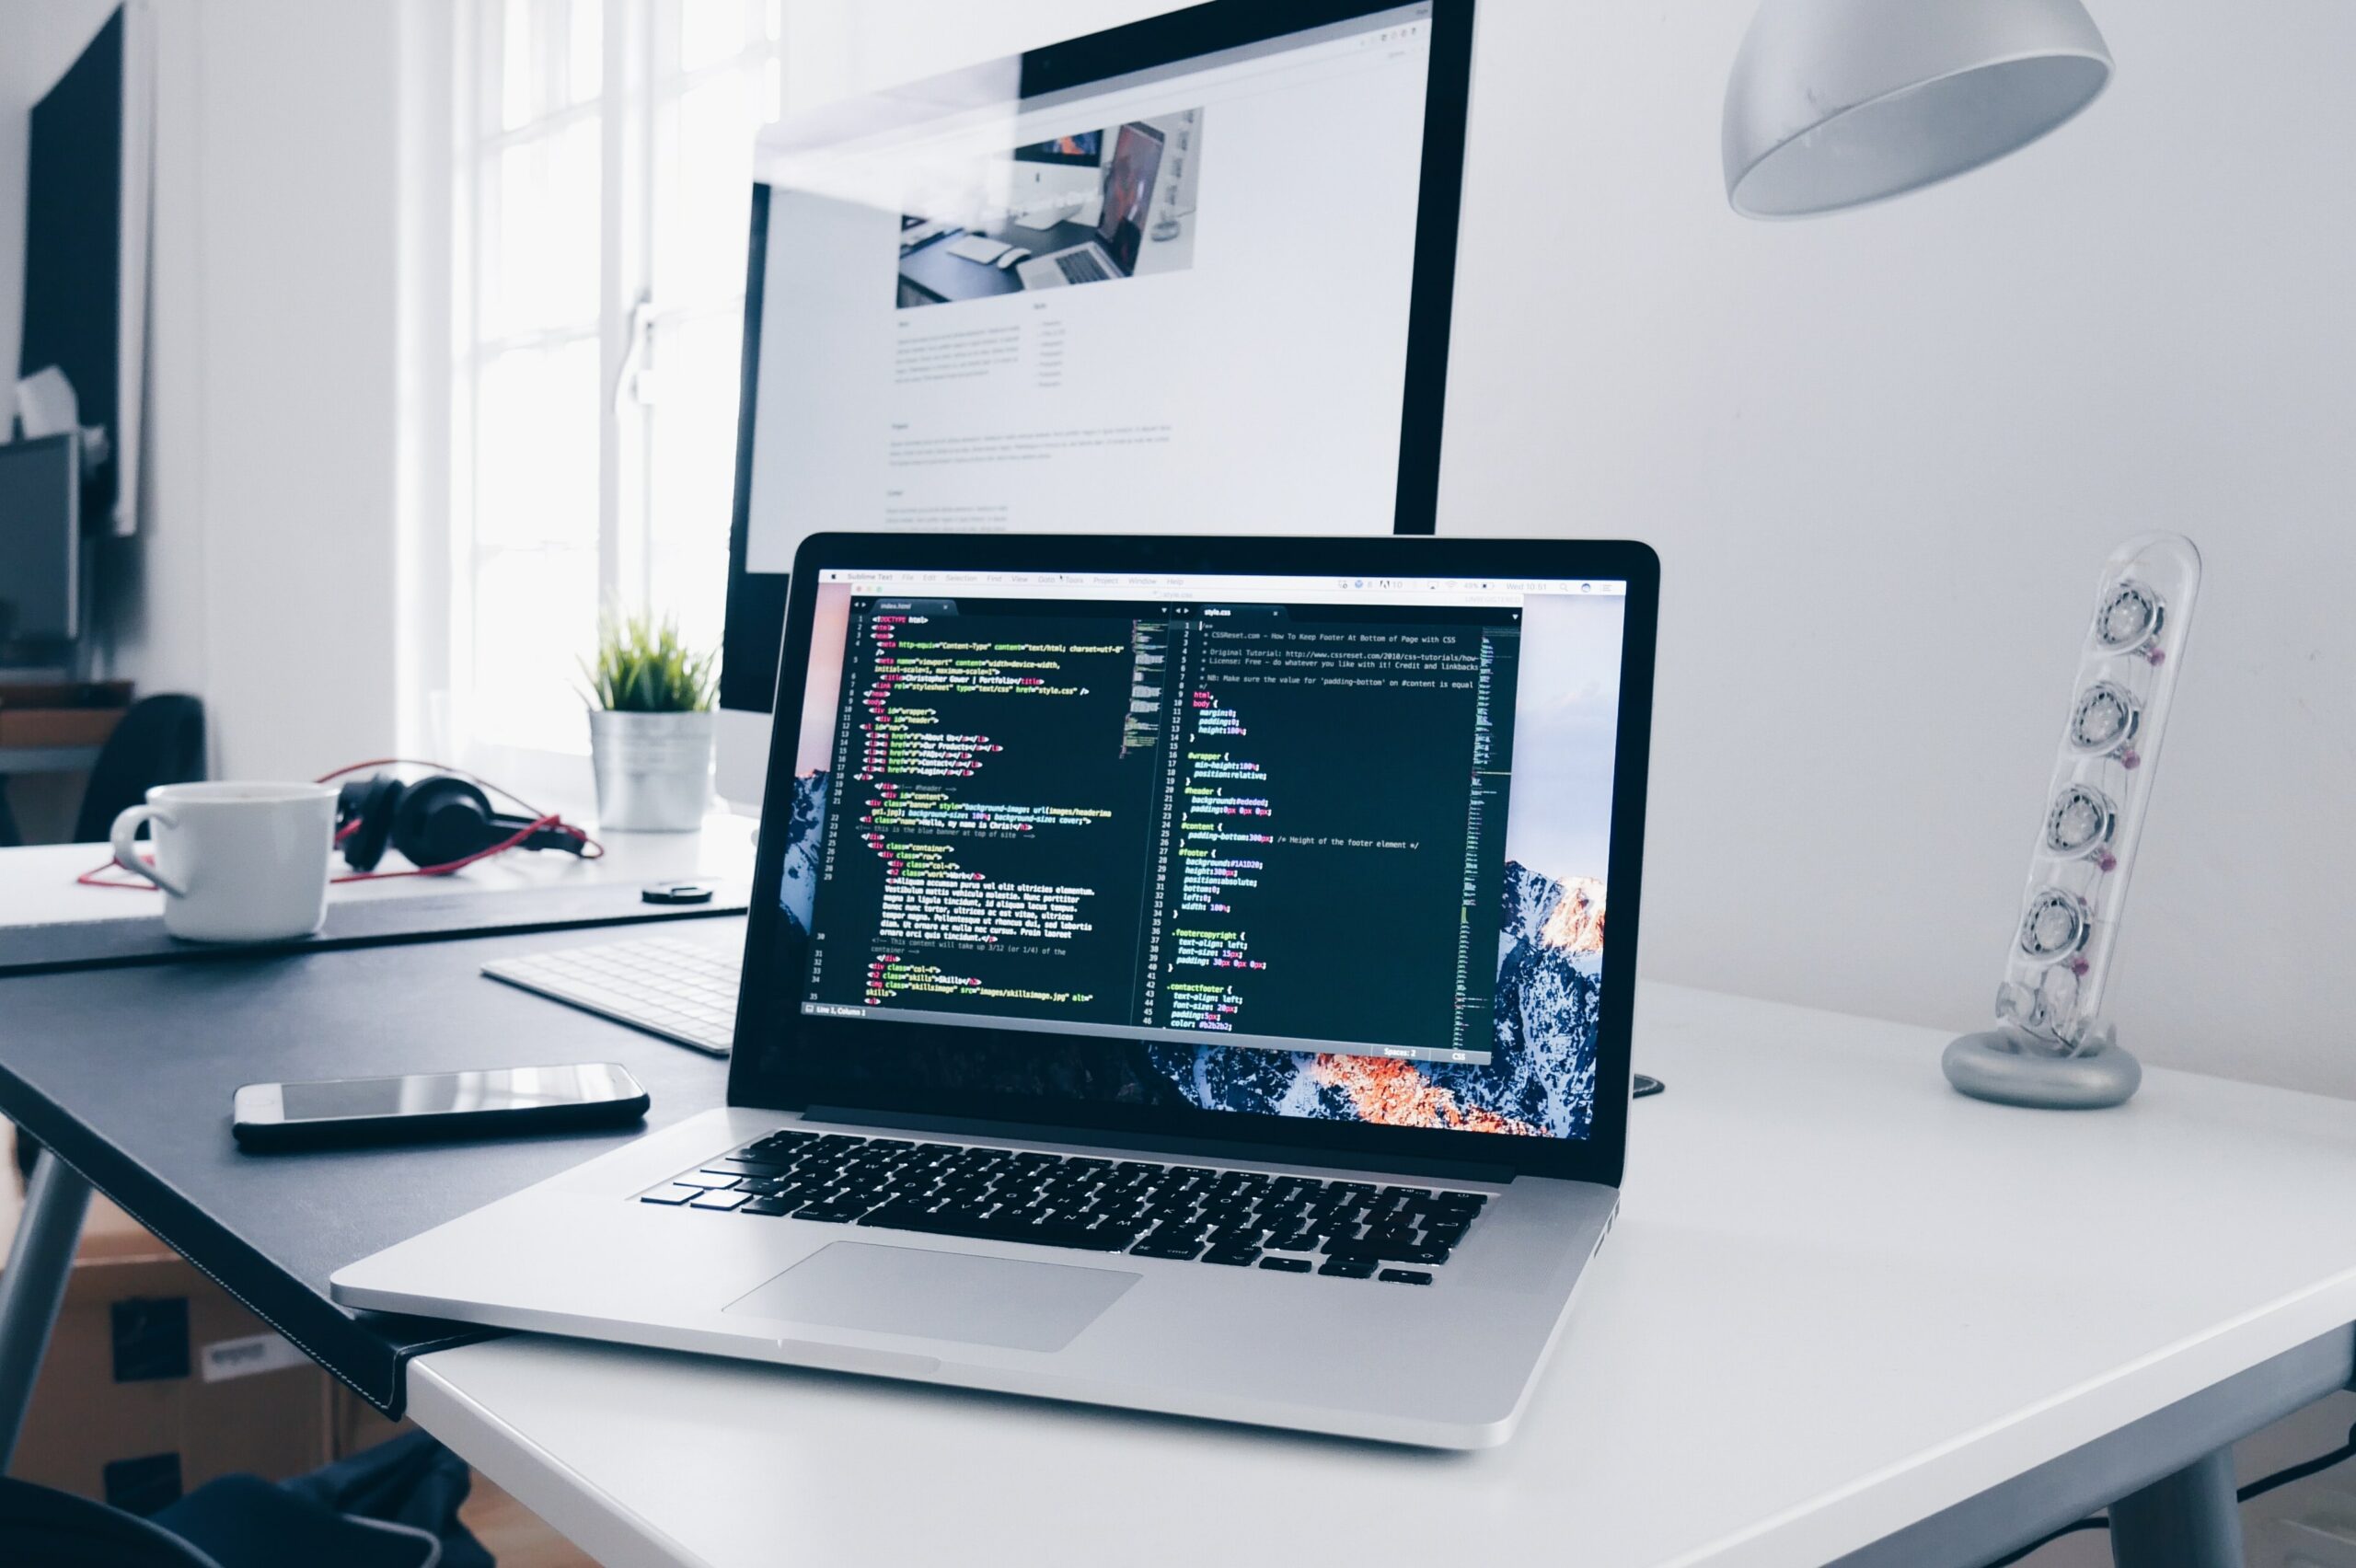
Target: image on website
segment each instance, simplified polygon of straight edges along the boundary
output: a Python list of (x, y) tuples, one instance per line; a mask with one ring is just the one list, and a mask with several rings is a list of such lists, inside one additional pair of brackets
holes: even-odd
[(1068, 133), (1013, 149), (1010, 156), (930, 174), (901, 215), (896, 305), (907, 309), (1185, 270), (1193, 263), (1196, 159), (1200, 156), (1201, 109)]
[(1170, 615), (1149, 604), (976, 600), (879, 602), (829, 582), (818, 590), (780, 903), (814, 949), (802, 1010), (826, 1016), (1008, 1023), (1036, 1031), (1015, 1063), (966, 1068), (945, 1052), (936, 1067), (1057, 1086), (1083, 1097), (1384, 1124), (1584, 1139), (1593, 1124), (1623, 600), (1530, 594), (1519, 609), (1294, 605)]

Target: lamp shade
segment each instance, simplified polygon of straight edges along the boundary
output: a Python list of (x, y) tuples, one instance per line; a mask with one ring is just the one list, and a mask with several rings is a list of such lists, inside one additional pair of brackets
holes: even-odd
[(2073, 118), (2102, 90), (2113, 66), (2103, 38), (2079, 0), (1763, 0), (1734, 63), (1725, 106), (1721, 146), (1729, 201), (1738, 213), (1760, 218), (1795, 217), (1833, 211), (1891, 197), (1961, 174), (2025, 145)]

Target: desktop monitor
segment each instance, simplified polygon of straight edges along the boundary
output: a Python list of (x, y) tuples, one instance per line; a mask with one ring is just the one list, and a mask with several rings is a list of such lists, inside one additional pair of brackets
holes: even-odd
[(39, 659), (78, 636), (78, 515), (80, 490), (78, 438), (70, 433), (0, 444), (0, 664), (20, 655)]
[[(763, 132), (756, 145), (720, 731), (719, 791), (742, 809), (758, 805), (791, 563), (801, 538), (815, 531), (1430, 533), (1434, 520), (1473, 0), (1216, 1), (927, 81), (793, 115)], [(1107, 286), (1043, 288), (1019, 261), (1095, 243), (1121, 266)], [(1072, 187), (1060, 209), (1040, 212), (1032, 192), (1041, 173)]]

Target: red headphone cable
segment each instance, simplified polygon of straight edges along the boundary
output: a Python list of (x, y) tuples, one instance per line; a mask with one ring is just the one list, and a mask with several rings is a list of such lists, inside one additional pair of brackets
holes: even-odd
[[(362, 770), (404, 766), (423, 767), (467, 780), (509, 800), (535, 819), (507, 839), (455, 860), (434, 866), (386, 871), (352, 872), (329, 879), (332, 884), (412, 876), (445, 876), (518, 847), (537, 832), (552, 828), (572, 836), (584, 846), (580, 858), (592, 860), (605, 856), (605, 846), (577, 826), (563, 821), (559, 813), (545, 813), (509, 790), (468, 770), (422, 759), (387, 757), (343, 766), (320, 776), (313, 782), (325, 783)], [(152, 892), (154, 884), (140, 880), (105, 880), (102, 873), (118, 869), (111, 859), (75, 877), (79, 886)], [(355, 821), (337, 830), (333, 843), (338, 846), (359, 829)]]

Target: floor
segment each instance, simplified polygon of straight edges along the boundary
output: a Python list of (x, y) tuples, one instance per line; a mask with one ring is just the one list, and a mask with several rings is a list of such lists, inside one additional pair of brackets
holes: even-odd
[(460, 1517), (502, 1568), (596, 1568), (595, 1562), (549, 1528), (526, 1507), (478, 1471), (473, 1473), (471, 1493)]

